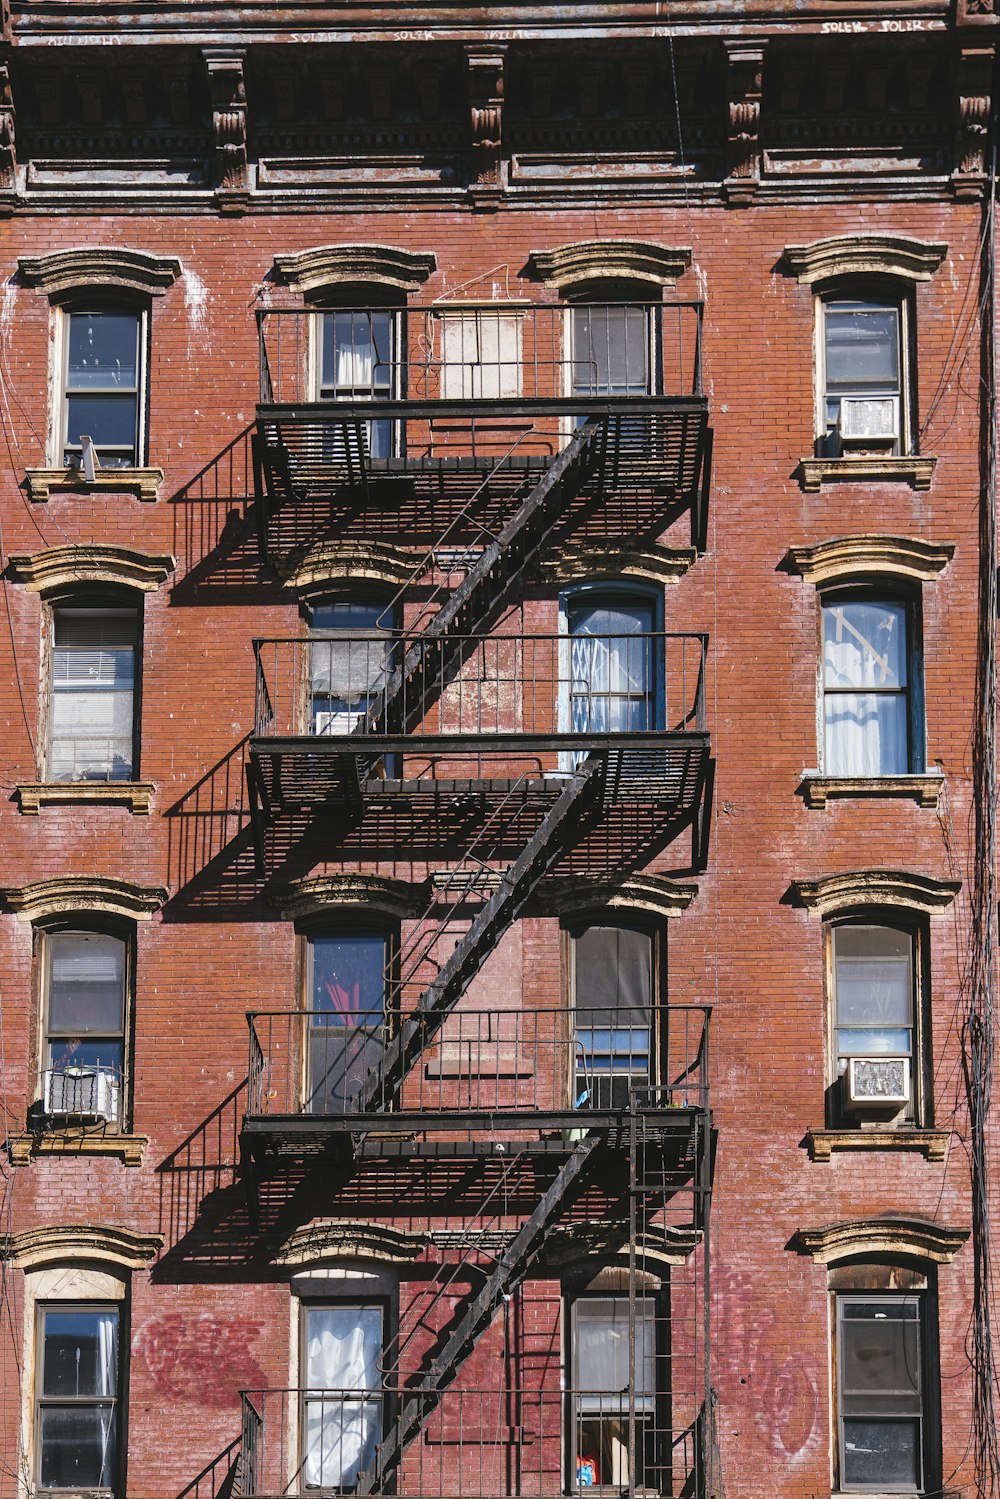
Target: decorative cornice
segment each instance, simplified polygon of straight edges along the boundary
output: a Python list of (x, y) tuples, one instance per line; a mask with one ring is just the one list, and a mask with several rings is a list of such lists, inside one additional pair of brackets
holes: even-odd
[(562, 291), (585, 287), (591, 282), (635, 281), (660, 290), (672, 286), (691, 264), (691, 249), (634, 240), (601, 239), (577, 242), (551, 249), (531, 251), (530, 263), (535, 274), (543, 281)]
[(840, 581), (849, 581), (874, 574), (895, 576), (910, 580), (931, 581), (945, 569), (954, 555), (954, 545), (934, 545), (915, 538), (866, 534), (835, 538), (810, 546), (794, 546), (789, 548), (786, 559), (790, 571), (798, 573), (805, 581), (818, 585)]
[(815, 915), (823, 917), (857, 907), (891, 907), (933, 915), (941, 914), (952, 902), (961, 889), (961, 881), (942, 880), (905, 871), (881, 870), (863, 870), (838, 874), (815, 880), (791, 882), (791, 891), (799, 903)]
[(942, 263), (948, 251), (947, 243), (927, 242), (904, 236), (876, 234), (838, 235), (802, 245), (785, 246), (783, 257), (784, 264), (800, 283), (813, 285), (844, 276), (885, 275), (912, 282), (929, 280)]
[(16, 1167), (29, 1166), (34, 1156), (96, 1156), (119, 1157), (127, 1168), (142, 1166), (148, 1136), (124, 1135), (79, 1130), (71, 1133), (65, 1131), (37, 1134), (14, 1134), (7, 1137), (6, 1144), (12, 1165)]
[(293, 291), (308, 293), (344, 285), (371, 284), (406, 293), (417, 291), (436, 269), (436, 255), (432, 252), (415, 252), (390, 246), (366, 244), (343, 244), (313, 247), (299, 252), (275, 255), (274, 266), (279, 276)]
[(25, 815), (38, 815), (43, 805), (126, 805), (131, 813), (138, 815), (149, 815), (156, 785), (146, 782), (109, 781), (105, 782), (68, 782), (22, 783), (15, 786), (20, 812)]
[(918, 1217), (884, 1215), (876, 1218), (849, 1221), (818, 1228), (801, 1230), (796, 1236), (797, 1246), (819, 1264), (831, 1264), (847, 1258), (882, 1256), (903, 1256), (949, 1264), (970, 1236), (970, 1229), (953, 1229)]
[(885, 1128), (873, 1129), (816, 1129), (806, 1132), (805, 1141), (811, 1160), (821, 1162), (829, 1161), (834, 1151), (852, 1150), (921, 1151), (929, 1161), (945, 1161), (952, 1136), (951, 1131), (916, 1128)]
[(22, 583), (32, 592), (44, 592), (63, 587), (84, 585), (123, 586), (146, 592), (155, 591), (176, 567), (176, 559), (169, 554), (151, 555), (116, 546), (81, 544), (53, 548), (32, 554), (13, 554), (8, 561), (14, 581)]
[(944, 785), (944, 776), (939, 773), (862, 777), (838, 777), (805, 771), (799, 789), (808, 808), (824, 809), (829, 798), (856, 798), (901, 797), (914, 799), (921, 807), (937, 808)]
[(406, 1264), (417, 1258), (427, 1247), (428, 1239), (425, 1234), (405, 1232), (382, 1223), (351, 1220), (320, 1219), (297, 1228), (274, 1255), (274, 1263), (289, 1266), (301, 1266), (330, 1261), (362, 1259), (391, 1264)]
[(94, 1260), (131, 1270), (141, 1269), (157, 1254), (164, 1242), (162, 1234), (140, 1235), (123, 1228), (88, 1225), (54, 1225), (13, 1234), (0, 1242), (0, 1256), (16, 1267), (25, 1270), (41, 1268), (47, 1264), (68, 1261)]
[(23, 921), (32, 922), (70, 913), (91, 912), (134, 919), (147, 919), (165, 904), (169, 892), (163, 887), (144, 886), (118, 879), (82, 876), (64, 876), (35, 882), (19, 887), (0, 887), (0, 902)]
[(50, 297), (68, 291), (104, 286), (149, 295), (162, 295), (182, 273), (181, 261), (175, 257), (162, 257), (143, 251), (111, 246), (66, 249), (37, 257), (20, 257), (18, 265), (21, 276), (32, 287)]
[(129, 468), (98, 470), (93, 480), (88, 480), (81, 469), (66, 468), (25, 470), (26, 485), (29, 499), (35, 503), (46, 503), (53, 492), (89, 494), (98, 493), (133, 493), (140, 502), (155, 503), (164, 476), (161, 468)]
[[(588, 1259), (623, 1264), (628, 1262), (627, 1224), (611, 1222), (584, 1222), (578, 1224), (558, 1225), (549, 1232), (539, 1257), (546, 1267), (557, 1268)], [(637, 1236), (635, 1249), (637, 1263), (646, 1271), (658, 1265), (667, 1267), (683, 1264), (702, 1240), (698, 1229), (661, 1225), (655, 1237)]]
[(853, 482), (862, 483), (905, 482), (918, 491), (929, 491), (937, 460), (936, 456), (858, 454), (836, 458), (804, 457), (799, 461), (799, 479), (804, 492), (818, 492), (824, 482)]
[(620, 879), (601, 876), (573, 875), (546, 879), (536, 890), (532, 903), (534, 914), (580, 919), (618, 913), (647, 917), (674, 917), (686, 910), (698, 893), (698, 883), (676, 881), (657, 874), (633, 874)]
[(318, 915), (335, 915), (340, 912), (381, 914), (394, 919), (402, 919), (418, 915), (426, 903), (426, 886), (375, 875), (349, 874), (313, 876), (272, 887), (267, 892), (267, 900), (284, 918), (295, 921)]
[(305, 597), (321, 594), (336, 585), (374, 583), (398, 588), (410, 578), (417, 564), (417, 554), (387, 543), (372, 541), (347, 540), (327, 542), (290, 555), (277, 565), (286, 585)]
[(542, 579), (566, 586), (606, 578), (641, 580), (664, 585), (678, 582), (696, 560), (697, 552), (692, 548), (670, 548), (652, 544), (646, 546), (628, 541), (596, 541), (562, 546), (550, 550), (540, 559), (538, 571)]

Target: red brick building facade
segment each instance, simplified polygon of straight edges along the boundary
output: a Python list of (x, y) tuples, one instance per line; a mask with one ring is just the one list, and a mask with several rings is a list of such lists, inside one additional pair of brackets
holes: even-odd
[(756, 6), (380, 7), (109, 7), (12, 5), (0, 54), (2, 711), (0, 1047), (4, 1113), (0, 1496), (107, 1492), (123, 1499), (380, 1492), (421, 1499), (608, 1493), (719, 1496), (988, 1492), (992, 1481), (988, 1120), (993, 917), (992, 145), (993, 9), (931, 0)]

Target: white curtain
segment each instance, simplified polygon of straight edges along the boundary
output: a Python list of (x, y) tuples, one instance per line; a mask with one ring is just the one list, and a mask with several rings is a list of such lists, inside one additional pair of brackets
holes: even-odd
[(906, 609), (900, 605), (869, 602), (837, 604), (824, 608), (824, 769), (829, 776), (867, 777), (905, 773), (909, 768), (906, 656)]
[(306, 1485), (345, 1489), (355, 1485), (361, 1472), (371, 1466), (381, 1434), (381, 1396), (378, 1364), (382, 1343), (382, 1315), (380, 1307), (310, 1307), (307, 1324), (306, 1381), (309, 1392), (305, 1398), (303, 1471)]
[[(117, 1351), (118, 1311), (97, 1314), (98, 1353), (96, 1379), (96, 1393), (113, 1401), (117, 1394)], [(100, 1426), (101, 1456), (101, 1477), (99, 1481), (102, 1487), (111, 1487), (114, 1481), (116, 1412), (114, 1403), (97, 1409)]]

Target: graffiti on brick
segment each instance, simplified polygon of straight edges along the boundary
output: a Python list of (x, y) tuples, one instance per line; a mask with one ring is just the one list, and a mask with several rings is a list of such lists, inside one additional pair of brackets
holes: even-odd
[(206, 1314), (195, 1318), (174, 1314), (151, 1320), (136, 1338), (136, 1348), (146, 1365), (154, 1385), (160, 1393), (201, 1405), (218, 1408), (233, 1406), (238, 1389), (260, 1387), (267, 1382), (251, 1348), (264, 1326), (261, 1322), (245, 1318), (225, 1319)]
[(776, 1457), (801, 1458), (814, 1449), (821, 1436), (823, 1415), (821, 1407), (819, 1370), (815, 1355), (800, 1351), (788, 1352), (782, 1345), (775, 1312), (751, 1279), (735, 1271), (717, 1272), (718, 1297), (714, 1314), (719, 1332), (717, 1362), (718, 1382), (724, 1402), (732, 1404), (744, 1395), (754, 1419)]

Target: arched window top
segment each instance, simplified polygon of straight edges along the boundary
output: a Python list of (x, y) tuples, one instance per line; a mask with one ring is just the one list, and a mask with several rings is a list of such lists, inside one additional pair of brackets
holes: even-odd
[(821, 239), (806, 244), (785, 246), (782, 259), (789, 271), (796, 276), (800, 284), (808, 284), (821, 290), (841, 278), (888, 277), (907, 284), (929, 280), (942, 263), (948, 251), (947, 243), (927, 242), (901, 235), (869, 234), (849, 234)]
[(275, 1262), (298, 1270), (330, 1263), (372, 1263), (378, 1266), (407, 1264), (419, 1257), (427, 1245), (427, 1235), (398, 1229), (383, 1223), (346, 1219), (317, 1219), (297, 1229), (275, 1255)]
[(415, 554), (388, 543), (367, 541), (342, 540), (324, 543), (311, 549), (304, 555), (291, 560), (284, 580), (287, 587), (295, 590), (303, 600), (314, 605), (321, 603), (324, 595), (354, 593), (363, 590), (376, 594), (398, 589), (410, 578), (417, 564)]
[(860, 910), (882, 910), (937, 915), (946, 910), (961, 889), (961, 881), (943, 880), (906, 871), (870, 869), (842, 873), (813, 880), (793, 881), (790, 892), (812, 914), (826, 918)]
[(0, 1256), (22, 1270), (39, 1270), (50, 1264), (92, 1262), (129, 1270), (141, 1269), (158, 1253), (163, 1244), (163, 1236), (138, 1234), (124, 1228), (113, 1226), (71, 1224), (67, 1225), (51, 1225), (11, 1235), (0, 1247)]
[(796, 1237), (797, 1247), (819, 1264), (832, 1264), (843, 1260), (870, 1257), (901, 1257), (949, 1264), (969, 1237), (970, 1229), (953, 1228), (919, 1217), (885, 1214), (874, 1218), (844, 1221), (821, 1227), (800, 1230)]
[(934, 545), (915, 538), (865, 534), (835, 538), (811, 546), (790, 548), (786, 558), (789, 569), (819, 587), (848, 585), (857, 580), (867, 581), (873, 577), (896, 579), (908, 584), (932, 581), (944, 571), (954, 554), (954, 545)]
[(630, 875), (619, 880), (606, 877), (585, 875), (556, 877), (543, 882), (536, 893), (532, 906), (541, 914), (557, 916), (571, 923), (647, 922), (675, 916), (686, 910), (698, 893), (698, 885), (694, 882), (676, 881), (661, 875), (643, 873)]
[(34, 882), (25, 886), (0, 888), (0, 901), (23, 921), (35, 923), (65, 917), (113, 916), (128, 919), (147, 919), (167, 901), (168, 891), (163, 887), (143, 886), (127, 881), (96, 876), (67, 876)]
[(32, 554), (15, 554), (8, 558), (15, 580), (24, 584), (30, 591), (48, 594), (64, 589), (73, 590), (108, 587), (150, 592), (158, 589), (176, 567), (176, 558), (167, 554), (148, 554), (121, 547), (81, 544), (54, 548)]
[(354, 925), (367, 913), (376, 924), (380, 919), (398, 920), (417, 915), (426, 903), (425, 886), (374, 875), (321, 875), (306, 878), (270, 888), (269, 901), (281, 915), (289, 920), (336, 919), (339, 912)]
[(418, 252), (391, 246), (371, 244), (340, 244), (313, 247), (299, 252), (276, 255), (274, 265), (278, 276), (291, 290), (311, 295), (361, 289), (407, 294), (418, 290), (438, 266), (433, 252)]
[(39, 257), (21, 257), (18, 262), (20, 274), (27, 284), (49, 297), (61, 297), (69, 293), (90, 291), (95, 288), (147, 296), (162, 295), (182, 273), (181, 261), (175, 257), (158, 256), (146, 251), (114, 246), (87, 246), (61, 250)]
[(602, 290), (615, 283), (623, 284), (622, 288), (646, 298), (673, 285), (691, 263), (691, 249), (686, 247), (669, 247), (651, 242), (621, 239), (601, 239), (576, 242), (550, 249), (532, 251), (530, 258), (532, 268), (539, 279), (563, 293), (577, 293)]

